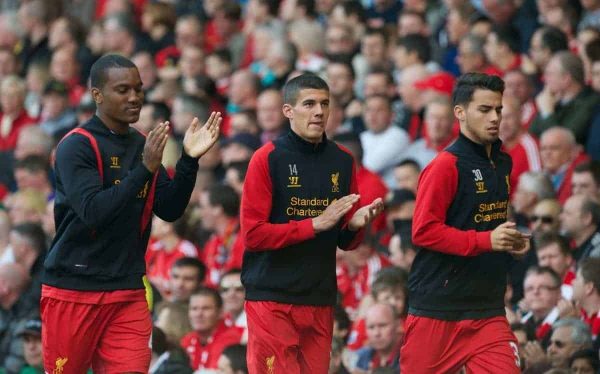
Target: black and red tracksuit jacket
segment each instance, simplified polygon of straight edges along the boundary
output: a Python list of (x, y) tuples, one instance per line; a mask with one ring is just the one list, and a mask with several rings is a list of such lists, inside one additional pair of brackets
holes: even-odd
[[(115, 134), (107, 128), (98, 117), (95, 116), (82, 126), (96, 139), (103, 167), (103, 173), (99, 173), (97, 158), (89, 139), (79, 134), (73, 134), (64, 138), (57, 148), (55, 165), (56, 181), (56, 192), (54, 214), (56, 225), (56, 234), (45, 260), (44, 266), (43, 283), (58, 288), (86, 291), (108, 291), (128, 289), (143, 289), (142, 277), (146, 271), (144, 258), (151, 229), (151, 224), (146, 225), (152, 212), (164, 220), (173, 221), (180, 217), (187, 206), (195, 183), (198, 166), (197, 159), (183, 153), (177, 164), (174, 179), (170, 178), (165, 168), (161, 166), (156, 177), (155, 189), (151, 189), (153, 174), (142, 164), (142, 153), (146, 138), (132, 127), (126, 135)], [(153, 197), (152, 211), (145, 211), (146, 201)]]
[(478, 319), (504, 315), (504, 297), (507, 281), (507, 273), (512, 260), (511, 256), (504, 252), (491, 252), (491, 231), (507, 219), (512, 161), (508, 155), (500, 150), (501, 141), (494, 142), (489, 158), (484, 147), (471, 141), (461, 133), (458, 139), (438, 156), (425, 168), (420, 176), (413, 223), (413, 242), (419, 249), (409, 276), (409, 314), (445, 320)]
[(312, 219), (321, 214), (333, 200), (358, 191), (353, 158), (347, 151), (324, 137), (322, 142), (315, 145), (304, 140), (291, 131), (286, 135), (265, 145), (256, 152), (250, 162), (243, 189), (241, 209), (241, 227), (245, 248), (242, 270), (242, 281), (246, 289), (246, 299), (254, 301), (272, 301), (291, 304), (323, 306), (336, 304), (336, 294), (335, 253), (338, 246), (343, 249), (353, 249), (361, 241), (362, 232), (353, 232), (347, 229), (347, 222), (357, 208), (356, 205), (333, 229), (315, 234)]

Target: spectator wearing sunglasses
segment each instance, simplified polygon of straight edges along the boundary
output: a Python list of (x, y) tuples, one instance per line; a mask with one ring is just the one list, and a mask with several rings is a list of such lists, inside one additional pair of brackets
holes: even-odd
[(546, 234), (555, 234), (559, 232), (560, 226), (560, 222), (559, 217), (562, 209), (560, 203), (555, 199), (545, 199), (538, 202), (533, 209), (533, 214), (529, 216), (530, 226), (534, 240), (534, 244), (538, 241), (540, 237)]
[(591, 348), (592, 342), (590, 331), (588, 326), (581, 320), (573, 318), (566, 318), (558, 321), (553, 324), (553, 330), (547, 352), (547, 356), (551, 363), (553, 368), (568, 368), (569, 360), (572, 354), (582, 349)]

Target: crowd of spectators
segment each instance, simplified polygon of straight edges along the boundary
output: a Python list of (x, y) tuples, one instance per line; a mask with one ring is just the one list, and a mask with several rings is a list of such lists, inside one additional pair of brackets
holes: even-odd
[(154, 218), (147, 256), (147, 273), (154, 290), (153, 373), (244, 373), (247, 335), (241, 268), (244, 248), (239, 232), (240, 197), (249, 160), (259, 147), (288, 131), (281, 90), (287, 79), (303, 72), (317, 73), (329, 83), (331, 98), (326, 135), (347, 147), (356, 159), (361, 203), (384, 197), (385, 215), (373, 223), (362, 244), (354, 251), (337, 253), (338, 300), (329, 373), (397, 373), (407, 307), (407, 275), (418, 249), (411, 244), (411, 226), (419, 172), (459, 134), (450, 97), (456, 77), (465, 72), (479, 72), (501, 76), (506, 84), (500, 129), (504, 150), (512, 156), (510, 218), (533, 235), (531, 252), (515, 264), (507, 280), (506, 313), (517, 338), (524, 373), (597, 373), (599, 369), (600, 325), (600, 0), (95, 0), (8, 0), (0, 2), (0, 373), (41, 373), (40, 275), (46, 251), (54, 236), (52, 159), (56, 145), (65, 134), (94, 115), (95, 105), (87, 89), (91, 64), (104, 53), (121, 53), (138, 65), (146, 100), (135, 128), (146, 133), (160, 122), (170, 120), (172, 131), (162, 163), (173, 172), (185, 130), (194, 116), (204, 122), (212, 110), (224, 113), (221, 141), (200, 159), (196, 185), (186, 214), (173, 224)]

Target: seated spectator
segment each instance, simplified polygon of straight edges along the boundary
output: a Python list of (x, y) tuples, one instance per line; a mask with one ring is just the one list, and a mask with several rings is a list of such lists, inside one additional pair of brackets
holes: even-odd
[(558, 319), (559, 312), (556, 307), (561, 295), (560, 291), (561, 279), (553, 270), (547, 267), (543, 267), (533, 266), (527, 271), (524, 282), (524, 303), (527, 313), (522, 317), (521, 321), (527, 328), (528, 334), (535, 336), (538, 341), (542, 343), (542, 346), (546, 346), (549, 338), (553, 323)]
[(388, 194), (385, 201), (386, 221), (389, 230), (400, 235), (402, 240), (411, 240), (412, 226), (412, 220), (414, 213), (416, 196), (411, 190), (403, 189), (395, 189)]
[(154, 311), (155, 319), (154, 325), (164, 333), (168, 344), (173, 347), (179, 346), (179, 343), (183, 337), (192, 331), (188, 315), (188, 305), (177, 302), (162, 301), (155, 305)]
[(600, 347), (600, 341), (599, 337), (600, 333), (600, 259), (594, 258), (588, 258), (580, 263), (576, 278), (573, 283), (573, 300), (578, 307), (581, 308), (582, 320), (587, 323), (590, 329), (592, 336), (595, 351), (597, 352)]
[(524, 369), (525, 365), (525, 361), (524, 352), (526, 346), (528, 342), (536, 338), (527, 334), (527, 329), (524, 324), (518, 323), (513, 323), (510, 327), (517, 341), (518, 352), (521, 364), (521, 369)]
[(564, 205), (563, 210), (560, 216), (561, 230), (572, 239), (575, 245), (573, 253), (574, 258), (579, 262), (588, 257), (600, 257), (600, 205), (598, 201), (592, 198), (582, 195), (574, 195), (569, 198)]
[(552, 325), (553, 330), (547, 352), (548, 358), (551, 363), (553, 368), (569, 368), (569, 360), (572, 355), (579, 350), (591, 348), (592, 342), (589, 328), (585, 323), (577, 319), (571, 318), (565, 318), (556, 322)]
[(416, 194), (417, 190), (419, 176), (421, 171), (419, 164), (414, 160), (409, 158), (405, 160), (394, 166), (393, 171), (395, 185), (395, 189), (406, 189), (411, 191)]
[(540, 171), (542, 169), (539, 150), (536, 140), (526, 132), (521, 123), (521, 105), (518, 99), (510, 96), (503, 96), (502, 118), (499, 129), (499, 134), (504, 149), (511, 157), (513, 161), (513, 165), (510, 177), (510, 186), (517, 186), (520, 175), (528, 171)]
[(156, 216), (153, 218), (151, 234), (151, 239), (146, 252), (146, 274), (149, 280), (158, 290), (161, 294), (163, 298), (167, 298), (169, 293), (169, 273), (174, 263), (179, 259), (185, 257), (198, 258), (198, 250), (195, 245), (182, 237), (185, 223), (187, 216), (185, 213), (182, 218), (174, 222), (167, 222)]
[(10, 219), (13, 224), (18, 224), (27, 222), (31, 222), (41, 224), (46, 208), (47, 197), (41, 192), (33, 189), (25, 189), (16, 192), (8, 197), (6, 201), (6, 205), (8, 209)]
[(600, 368), (600, 362), (597, 351), (587, 349), (585, 350), (581, 350), (574, 353), (570, 357), (569, 362), (570, 374), (596, 374)]
[(224, 183), (233, 188), (240, 197), (242, 193), (243, 186), (249, 163), (248, 161), (240, 161), (238, 162), (233, 162), (229, 164), (226, 170)]
[(572, 192), (573, 195), (582, 194), (598, 199), (600, 198), (600, 161), (591, 161), (589, 162), (585, 162), (578, 165), (574, 168), (571, 180)]
[(276, 89), (267, 89), (258, 96), (256, 106), (256, 115), (261, 132), (260, 137), (261, 143), (264, 144), (277, 138), (285, 133), (289, 126), (286, 118), (285, 118), (281, 109), (283, 105), (283, 97), (281, 91)]
[(484, 50), (488, 61), (490, 61), (499, 72), (503, 75), (510, 70), (519, 68), (521, 64), (521, 57), (517, 30), (509, 26), (496, 25), (488, 35), (485, 43)]
[(530, 229), (533, 235), (534, 243), (544, 234), (558, 234), (560, 227), (560, 220), (561, 206), (557, 200), (553, 199), (545, 199), (538, 202), (533, 209), (532, 214), (529, 218), (530, 222)]
[(505, 85), (505, 89), (503, 97), (513, 97), (517, 99), (521, 105), (521, 125), (527, 132), (531, 123), (537, 114), (537, 108), (535, 102), (532, 96), (534, 90), (531, 78), (520, 69), (513, 69), (505, 73), (504, 77)]
[(537, 242), (536, 251), (539, 266), (544, 267), (549, 267), (562, 279), (562, 283), (560, 287), (562, 298), (567, 300), (571, 300), (573, 295), (573, 282), (575, 278), (574, 267), (574, 261), (568, 240), (560, 235), (552, 234), (547, 234), (540, 237)]
[(444, 96), (437, 96), (427, 103), (425, 110), (425, 114), (424, 118), (425, 124), (425, 133), (423, 137), (410, 144), (404, 153), (404, 157), (409, 157), (418, 162), (421, 170), (440, 152), (455, 140), (455, 136), (453, 129), (455, 118), (450, 100)]
[(259, 137), (248, 133), (240, 133), (234, 135), (229, 138), (226, 138), (222, 140), (221, 154), (223, 165), (227, 166), (233, 162), (249, 161), (256, 150), (262, 145)]
[(186, 354), (179, 347), (170, 345), (164, 332), (159, 327), (154, 326), (152, 330), (152, 343), (151, 341), (152, 354), (150, 363), (149, 374), (168, 374), (172, 373), (183, 374), (191, 374), (194, 372), (190, 366)]
[(50, 80), (45, 87), (42, 98), (42, 111), (40, 117), (40, 127), (57, 142), (72, 129), (77, 125), (77, 117), (75, 111), (70, 107), (69, 100), (69, 96), (68, 88), (65, 83), (53, 80)]
[(576, 166), (587, 158), (584, 153), (580, 152), (579, 148), (571, 131), (558, 127), (554, 127), (547, 130), (541, 135), (540, 142), (540, 151), (543, 171), (546, 172), (551, 179), (553, 187), (557, 195), (557, 199), (563, 204), (571, 194), (571, 182), (573, 170)]
[(200, 215), (202, 219), (201, 223), (203, 228), (212, 232), (201, 253), (201, 259), (207, 268), (206, 285), (213, 287), (217, 287), (223, 273), (234, 268), (241, 268), (244, 248), (239, 230), (239, 214), (240, 198), (233, 188), (225, 185), (216, 185), (201, 193), (200, 198)]
[(518, 183), (512, 196), (511, 203), (516, 221), (518, 225), (526, 227), (529, 225), (529, 219), (533, 214), (533, 210), (538, 202), (547, 199), (552, 199), (556, 196), (550, 180), (544, 173), (531, 171), (521, 174)]
[(412, 240), (408, 237), (402, 237), (396, 233), (391, 237), (388, 249), (390, 253), (390, 261), (392, 265), (403, 269), (409, 272), (417, 252), (412, 243)]
[(241, 270), (236, 268), (228, 271), (222, 275), (219, 285), (219, 291), (223, 300), (223, 309), (225, 322), (227, 326), (234, 326), (243, 328), (247, 328), (246, 314), (244, 309), (245, 293), (245, 289), (241, 282)]
[(391, 125), (392, 115), (390, 100), (386, 96), (380, 95), (375, 95), (367, 98), (365, 102), (364, 120), (367, 130), (360, 135), (362, 146), (364, 152), (363, 159), (363, 163), (366, 168), (382, 176), (386, 184), (390, 189), (394, 185), (392, 169), (401, 159), (410, 141), (406, 131)]
[(536, 98), (536, 102), (539, 112), (530, 127), (530, 132), (539, 137), (548, 129), (555, 126), (560, 126), (570, 130), (574, 135), (576, 142), (580, 144), (585, 144), (592, 118), (600, 101), (600, 97), (586, 86), (584, 80), (584, 71), (581, 59), (569, 51), (564, 51), (555, 53), (548, 63), (544, 71), (545, 83), (544, 88)]
[(23, 346), (18, 336), (19, 326), (24, 323), (35, 315), (39, 315), (38, 311), (30, 311), (30, 305), (25, 305), (20, 301), (20, 297), (29, 284), (30, 279), (25, 269), (20, 265), (13, 263), (0, 265), (0, 366), (10, 373), (16, 373), (21, 369), (24, 364), (23, 351)]
[(36, 120), (28, 116), (24, 108), (24, 103), (26, 92), (26, 86), (22, 79), (14, 75), (11, 75), (4, 78), (0, 83), (0, 104), (1, 108), (0, 117), (0, 151), (13, 151), (16, 145), (17, 139), (21, 130), (28, 125), (36, 124)]
[(67, 89), (68, 102), (70, 107), (75, 107), (80, 103), (82, 96), (86, 93), (86, 88), (80, 84), (80, 65), (77, 54), (77, 50), (72, 46), (68, 46), (64, 47), (59, 47), (53, 51), (50, 64), (50, 74), (51, 78), (64, 84)]
[(399, 369), (400, 347), (402, 341), (401, 336), (401, 325), (396, 310), (392, 305), (383, 303), (378, 303), (373, 305), (367, 310), (365, 318), (366, 322), (366, 329), (368, 341), (368, 346), (358, 351), (358, 361), (355, 367), (361, 370), (372, 370), (382, 367), (387, 367)]
[(230, 131), (229, 136), (232, 137), (237, 135), (241, 133), (248, 133), (257, 136), (259, 135), (260, 129), (257, 121), (256, 114), (253, 110), (243, 110), (230, 116)]
[(248, 374), (248, 370), (246, 360), (246, 346), (239, 344), (235, 344), (229, 346), (224, 349), (218, 361), (218, 369), (220, 373), (227, 374)]
[(44, 374), (42, 344), (41, 340), (42, 330), (42, 321), (37, 317), (24, 322), (26, 323), (24, 325), (18, 334), (22, 341), (23, 347), (23, 354), (26, 365), (21, 369), (20, 374)]
[(50, 180), (51, 167), (50, 166), (47, 159), (42, 156), (32, 155), (16, 161), (14, 167), (14, 175), (17, 187), (17, 190), (33, 189), (42, 193), (49, 198), (53, 197), (54, 193), (54, 189)]
[(178, 302), (187, 305), (191, 295), (197, 291), (203, 284), (206, 274), (206, 266), (197, 258), (184, 257), (175, 261), (171, 269), (169, 281), (170, 297), (170, 301)]
[(227, 327), (223, 319), (223, 302), (221, 297), (217, 291), (209, 288), (202, 288), (190, 297), (189, 316), (193, 331), (182, 338), (181, 345), (186, 351), (189, 356), (192, 368), (195, 370), (212, 369), (217, 369), (219, 359), (221, 354), (226, 347), (233, 344), (239, 344), (242, 337), (243, 329), (235, 327)]
[(549, 62), (555, 53), (568, 50), (568, 42), (567, 37), (564, 32), (557, 28), (552, 26), (542, 26), (535, 31), (532, 36), (530, 42), (530, 48), (529, 53), (536, 70), (536, 73), (540, 75), (544, 72)]

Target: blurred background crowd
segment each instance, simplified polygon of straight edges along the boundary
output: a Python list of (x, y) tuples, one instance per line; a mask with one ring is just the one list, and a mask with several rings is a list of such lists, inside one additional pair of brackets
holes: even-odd
[(245, 373), (245, 342), (247, 338), (240, 271), (244, 249), (239, 233), (239, 203), (249, 158), (262, 145), (288, 131), (280, 89), (289, 78), (306, 71), (321, 75), (330, 85), (331, 100), (327, 136), (346, 146), (355, 155), (361, 202), (385, 198), (385, 214), (373, 224), (358, 250), (338, 253), (337, 272), (339, 295), (329, 373), (396, 373), (407, 307), (407, 274), (417, 250), (411, 243), (411, 222), (420, 171), (459, 134), (450, 98), (456, 76), (471, 71), (500, 75), (506, 83), (500, 129), (505, 151), (513, 157), (510, 215), (520, 228), (532, 232), (533, 249), (522, 261), (516, 261), (507, 280), (506, 312), (517, 339), (524, 373), (597, 373), (599, 365), (600, 297), (600, 0), (69, 0), (0, 0), (0, 373), (41, 373), (40, 273), (45, 254), (54, 235), (52, 154), (60, 137), (95, 114), (95, 107), (87, 88), (90, 67), (102, 53), (121, 53), (139, 67), (146, 99), (136, 128), (146, 133), (160, 122), (170, 120), (172, 131), (162, 162), (172, 172), (180, 153), (183, 133), (194, 116), (205, 122), (211, 110), (224, 113), (221, 141), (201, 158), (196, 186), (186, 215), (172, 224), (155, 218), (147, 254), (147, 272), (154, 289), (153, 373)]

